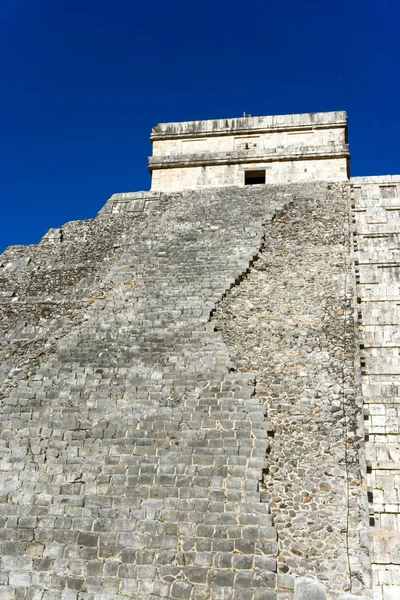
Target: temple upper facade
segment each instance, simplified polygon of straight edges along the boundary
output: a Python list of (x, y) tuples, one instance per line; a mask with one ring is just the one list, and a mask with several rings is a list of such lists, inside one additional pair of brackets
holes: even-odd
[(151, 138), (153, 153), (149, 160), (149, 169), (152, 175), (152, 191), (171, 191), (210, 187), (240, 186), (257, 184), (292, 183), (324, 180), (341, 181), (349, 178), (349, 150), (347, 142), (347, 116), (345, 111), (258, 117), (246, 116), (242, 118), (160, 124), (153, 128)]

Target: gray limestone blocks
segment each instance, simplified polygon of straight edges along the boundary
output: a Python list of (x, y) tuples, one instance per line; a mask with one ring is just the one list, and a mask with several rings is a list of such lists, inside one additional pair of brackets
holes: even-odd
[[(30, 359), (28, 371), (8, 373), (1, 408), (2, 429), (1, 564), (0, 595), (13, 598), (108, 600), (127, 598), (165, 598), (259, 600), (293, 595), (293, 575), (308, 575), (322, 580), (329, 593), (337, 595), (350, 587), (347, 559), (358, 565), (358, 537), (364, 523), (358, 454), (356, 384), (353, 377), (354, 333), (349, 318), (351, 290), (344, 285), (350, 269), (342, 244), (347, 235), (346, 207), (348, 190), (345, 184), (315, 184), (300, 186), (261, 186), (162, 194), (155, 209), (136, 217), (130, 210), (74, 228), (85, 233), (75, 252), (67, 225), (60, 242), (28, 250), (30, 261), (6, 279), (19, 299), (24, 288), (31, 307), (44, 292), (61, 301), (62, 290), (66, 289), (67, 310), (56, 304), (62, 335), (54, 337), (43, 355), (39, 336), (35, 337), (36, 360), (31, 360), (31, 344), (21, 348), (19, 369)], [(20, 320), (31, 314), (25, 305), (5, 318), (15, 336), (3, 339), (5, 346), (18, 340)], [(46, 341), (53, 326), (53, 314), (32, 320)], [(36, 266), (59, 265), (57, 277), (39, 278)], [(356, 573), (361, 586), (368, 587), (368, 566), (361, 564)], [(351, 481), (348, 505), (344, 500)]]
[(352, 178), (353, 211), (354, 209), (358, 319), (362, 341), (361, 357), (362, 387), (366, 433), (366, 456), (368, 463), (367, 483), (370, 506), (372, 562), (375, 600), (390, 600), (400, 597), (400, 520), (400, 488), (399, 465), (400, 457), (399, 380), (399, 333), (399, 295), (398, 272), (400, 265), (398, 253), (398, 242), (400, 231), (398, 208), (400, 204), (400, 176)]

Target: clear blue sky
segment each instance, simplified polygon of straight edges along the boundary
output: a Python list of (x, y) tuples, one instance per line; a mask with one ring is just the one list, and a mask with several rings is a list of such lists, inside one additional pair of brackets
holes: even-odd
[(243, 112), (260, 115), (335, 110), (348, 110), (353, 175), (400, 173), (398, 142), (400, 138), (400, 55), (399, 32), (400, 3), (396, 0), (309, 0), (251, 1), (223, 0), (138, 2), (134, 0), (0, 0), (1, 93), (0, 98), (0, 195), (2, 204), (0, 250), (11, 244), (36, 243), (49, 227), (57, 227), (70, 220), (92, 218), (113, 192), (150, 189), (147, 158), (151, 151), (148, 139), (152, 125), (162, 122), (242, 116)]

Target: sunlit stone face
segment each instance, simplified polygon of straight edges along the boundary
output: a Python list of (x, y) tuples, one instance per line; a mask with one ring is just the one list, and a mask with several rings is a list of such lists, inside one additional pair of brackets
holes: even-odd
[(159, 124), (152, 132), (153, 153), (149, 161), (149, 168), (152, 173), (152, 190), (169, 191), (207, 187), (240, 186), (246, 185), (248, 171), (264, 171), (263, 184), (291, 183), (326, 180), (341, 181), (348, 179), (347, 116), (342, 112), (334, 112), (270, 117), (246, 117), (238, 119)]

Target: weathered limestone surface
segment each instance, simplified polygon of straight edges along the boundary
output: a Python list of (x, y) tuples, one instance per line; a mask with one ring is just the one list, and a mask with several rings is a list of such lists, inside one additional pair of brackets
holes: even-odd
[(296, 580), (295, 588), (295, 600), (326, 600), (326, 589), (324, 585), (317, 581), (310, 578), (301, 577)]
[(38, 245), (9, 247), (0, 258), (0, 385), (8, 378), (8, 385), (32, 373), (45, 356), (53, 350), (57, 341), (84, 320), (86, 309), (94, 297), (102, 295), (110, 286), (103, 281), (105, 275), (121, 252), (127, 229), (134, 227), (132, 220), (118, 215), (128, 211), (131, 217), (137, 217), (134, 222), (138, 227), (145, 219), (146, 211), (157, 201), (149, 194), (146, 203), (132, 205), (125, 200), (126, 194), (113, 195), (100, 212), (101, 216), (113, 216), (113, 218), (97, 219), (67, 223), (62, 229), (52, 229), (46, 234)]
[(278, 533), (278, 572), (313, 576), (324, 582), (329, 590), (351, 590), (355, 594), (370, 586), (368, 525), (363, 450), (364, 434), (361, 420), (362, 402), (358, 395), (357, 380), (358, 360), (354, 353), (355, 334), (353, 315), (354, 286), (351, 266), (348, 186), (333, 185), (327, 190), (321, 186), (290, 203), (265, 226), (265, 244), (248, 277), (231, 291), (219, 306), (216, 315), (217, 327), (221, 329), (235, 366), (241, 371), (257, 372), (256, 393), (265, 406), (268, 416), (271, 448), (268, 457), (269, 464), (263, 475), (262, 488), (273, 514)]
[(400, 363), (399, 307), (400, 303), (399, 275), (400, 265), (400, 176), (366, 177), (352, 179), (354, 199), (356, 238), (358, 316), (362, 340), (362, 388), (365, 405), (365, 417), (368, 436), (366, 440), (367, 458), (369, 462), (368, 472), (369, 496), (371, 511), (371, 534), (375, 600), (397, 600), (400, 596)]
[[(303, 150), (292, 156), (292, 160), (286, 160), (278, 161), (274, 160), (255, 162), (254, 158), (249, 162), (242, 161), (230, 164), (218, 164), (210, 166), (188, 166), (154, 170), (152, 174), (153, 190), (159, 190), (172, 191), (172, 190), (243, 185), (246, 170), (256, 170), (261, 169), (265, 170), (266, 184), (310, 182), (321, 180), (344, 181), (347, 176), (347, 158), (310, 158)], [(189, 163), (204, 160), (202, 154), (188, 157)], [(239, 157), (231, 158), (240, 161)]]
[[(94, 251), (98, 267), (72, 276), (67, 268), (65, 284), (71, 276), (67, 310), (58, 307), (45, 326), (52, 332), (60, 318), (63, 336), (53, 335), (52, 345), (41, 355), (36, 353), (27, 373), (22, 353), (15, 364), (22, 371), (8, 374), (1, 411), (1, 562), (0, 597), (7, 599), (79, 599), (144, 598), (272, 600), (293, 597), (293, 575), (309, 574), (323, 580), (332, 599), (344, 591), (362, 592), (368, 585), (368, 563), (363, 550), (364, 512), (358, 443), (354, 335), (351, 325), (349, 258), (346, 248), (346, 187), (318, 185), (288, 187), (260, 186), (163, 194), (150, 214), (128, 211), (137, 198), (113, 198), (103, 213), (123, 213), (70, 227), (89, 236), (79, 249), (87, 262)], [(16, 321), (34, 318), (37, 298), (47, 295), (52, 278), (40, 279), (44, 267), (56, 264), (68, 226), (50, 242), (29, 250), (10, 249), (4, 257), (15, 265), (6, 282), (19, 299), (28, 280), (34, 308), (24, 307), (7, 317), (16, 340), (21, 333)], [(271, 280), (269, 289), (264, 280), (246, 308), (254, 311), (244, 324), (227, 310), (259, 273)], [(60, 262), (75, 264), (72, 240)], [(282, 244), (282, 254), (267, 247), (274, 234)], [(238, 322), (237, 345), (231, 340), (229, 322)], [(259, 324), (258, 310), (265, 312), (266, 327)], [(80, 309), (78, 322), (68, 313)], [(295, 277), (294, 256), (301, 266)], [(293, 431), (301, 423), (305, 436)], [(287, 491), (287, 506), (279, 496)], [(258, 350), (267, 349), (262, 361)], [(305, 264), (312, 257), (312, 269)]]
[(166, 191), (221, 186), (243, 186), (245, 177), (245, 171), (264, 170), (266, 183), (290, 183), (327, 180), (344, 181), (348, 176), (347, 117), (345, 111), (263, 117), (244, 117), (240, 119), (232, 119), (159, 124), (152, 131), (153, 156), (149, 158), (149, 168), (152, 173), (152, 190)]

